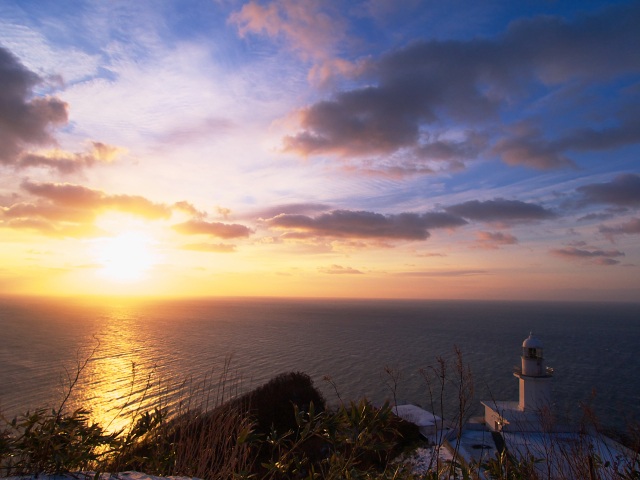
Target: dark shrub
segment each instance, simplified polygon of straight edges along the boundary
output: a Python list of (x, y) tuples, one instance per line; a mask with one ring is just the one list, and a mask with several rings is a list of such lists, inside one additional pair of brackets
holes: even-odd
[(294, 404), (300, 411), (309, 412), (309, 404), (313, 403), (316, 414), (325, 410), (325, 400), (320, 392), (315, 388), (309, 375), (299, 372), (290, 372), (278, 375), (262, 386), (255, 389), (232, 403), (236, 406), (241, 405), (249, 410), (256, 422), (255, 432), (267, 435), (273, 429), (280, 433), (297, 429), (297, 424), (294, 412)]

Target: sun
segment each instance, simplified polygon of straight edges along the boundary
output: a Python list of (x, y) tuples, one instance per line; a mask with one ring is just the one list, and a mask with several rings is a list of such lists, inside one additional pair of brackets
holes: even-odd
[(100, 239), (96, 251), (96, 260), (102, 267), (99, 271), (100, 275), (106, 278), (120, 282), (131, 282), (141, 280), (152, 266), (157, 263), (157, 257), (153, 250), (152, 240), (144, 234), (133, 232), (126, 232), (115, 237)]

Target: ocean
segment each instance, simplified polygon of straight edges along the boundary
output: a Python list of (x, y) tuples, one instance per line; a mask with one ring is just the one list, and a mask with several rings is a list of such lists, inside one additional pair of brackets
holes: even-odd
[[(554, 407), (559, 414), (577, 420), (584, 404), (592, 405), (603, 426), (622, 430), (629, 421), (640, 421), (640, 304), (500, 302), (488, 301), (441, 301), (228, 298), (155, 301), (24, 298), (1, 297), (0, 302), (0, 411), (6, 418), (36, 407), (56, 407), (80, 372), (66, 406), (89, 406), (96, 418), (108, 423), (119, 412), (170, 404), (186, 393), (202, 395), (205, 387), (212, 387), (213, 397), (224, 395), (216, 386), (220, 378), (226, 378), (224, 396), (235, 395), (263, 383), (281, 372), (296, 371), (308, 373), (330, 403), (366, 397), (376, 404), (395, 399), (429, 407), (428, 389), (422, 373), (436, 365), (438, 356), (448, 362), (453, 374), (454, 346), (458, 347), (473, 375), (475, 412), (481, 413), (479, 400), (518, 400), (518, 382), (511, 372), (520, 361), (521, 345), (531, 330), (543, 343), (546, 361), (555, 370), (552, 386)], [(397, 387), (392, 389), (393, 381), (385, 369), (396, 373)]]

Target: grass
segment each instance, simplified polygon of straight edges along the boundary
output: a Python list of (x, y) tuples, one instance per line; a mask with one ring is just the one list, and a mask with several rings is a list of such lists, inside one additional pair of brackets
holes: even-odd
[(11, 420), (0, 418), (0, 476), (40, 474), (59, 474), (81, 471), (105, 473), (135, 470), (158, 476), (187, 476), (205, 479), (272, 478), (381, 478), (397, 476), (400, 467), (391, 467), (389, 461), (407, 441), (417, 440), (417, 428), (393, 416), (390, 405), (375, 407), (366, 400), (344, 404), (335, 409), (327, 409), (323, 398), (307, 374), (291, 372), (276, 377), (264, 385), (244, 395), (229, 400), (204, 388), (170, 407), (134, 412), (126, 428), (113, 432), (92, 420), (89, 410), (68, 411), (64, 408), (67, 397), (58, 408), (29, 411)]
[[(300, 372), (285, 373), (241, 396), (235, 380), (229, 380), (229, 362), (218, 380), (190, 389), (185, 387), (181, 400), (145, 410), (118, 413), (128, 417), (114, 419), (106, 425), (96, 423), (87, 409), (68, 410), (66, 403), (86, 366), (88, 359), (69, 378), (69, 389), (57, 408), (42, 408), (27, 412), (12, 419), (0, 418), (0, 476), (86, 472), (111, 473), (134, 470), (157, 476), (185, 476), (203, 479), (416, 479), (405, 464), (392, 462), (398, 455), (417, 446), (426, 446), (418, 440), (417, 427), (396, 417), (389, 403), (376, 407), (365, 398), (357, 401), (343, 401), (335, 389), (341, 404), (330, 409), (309, 376)], [(450, 363), (437, 357), (434, 365), (421, 370), (430, 404), (426, 407), (441, 417), (446, 407), (444, 398), (455, 398), (458, 411), (452, 418), (452, 433), (448, 438), (452, 446), (453, 461), (443, 463), (437, 458), (420, 478), (487, 478), (499, 480), (545, 478), (545, 465), (550, 464), (553, 455), (561, 454), (570, 468), (565, 472), (557, 472), (556, 478), (640, 480), (640, 430), (630, 431), (636, 441), (633, 451), (634, 461), (613, 469), (586, 444), (574, 444), (572, 451), (562, 451), (560, 443), (549, 444), (544, 452), (529, 450), (516, 454), (515, 446), (509, 445), (493, 459), (480, 465), (466, 465), (458, 452), (459, 439), (473, 403), (473, 378), (458, 349)], [(397, 371), (387, 369), (392, 399), (401, 379)], [(127, 426), (117, 431), (109, 430), (112, 423)], [(439, 432), (437, 445), (445, 441), (444, 432)], [(594, 419), (585, 414), (591, 429), (593, 433)]]

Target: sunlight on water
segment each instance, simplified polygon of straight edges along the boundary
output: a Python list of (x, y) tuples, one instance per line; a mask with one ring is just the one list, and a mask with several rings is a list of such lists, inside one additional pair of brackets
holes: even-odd
[[(638, 360), (632, 355), (640, 338), (639, 307), (556, 304), (529, 304), (442, 302), (304, 301), (227, 299), (165, 302), (113, 302), (25, 301), (0, 299), (0, 327), (5, 335), (0, 347), (0, 408), (8, 417), (35, 407), (57, 405), (68, 389), (69, 380), (82, 362), (89, 360), (70, 398), (68, 408), (90, 407), (94, 417), (111, 430), (124, 427), (134, 413), (158, 406), (175, 406), (190, 398), (211, 405), (261, 384), (283, 371), (301, 371), (309, 373), (330, 402), (338, 401), (332, 387), (321, 379), (326, 375), (332, 377), (344, 399), (356, 399), (365, 395), (378, 404), (392, 395), (383, 369), (389, 365), (402, 373), (397, 393), (399, 400), (427, 405), (426, 387), (418, 370), (434, 363), (435, 356), (451, 357), (453, 345), (459, 345), (475, 376), (476, 402), (490, 398), (516, 400), (518, 387), (510, 368), (519, 361), (520, 344), (532, 328), (544, 342), (548, 365), (557, 368), (552, 391), (560, 412), (578, 411), (579, 403), (588, 400), (593, 387), (600, 392), (594, 401), (603, 420), (622, 427), (630, 415), (640, 416), (640, 385), (623, 373)], [(601, 362), (584, 362), (583, 351), (597, 351)], [(220, 378), (226, 378), (225, 392), (217, 388)]]

